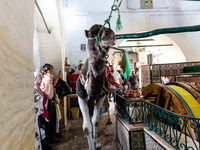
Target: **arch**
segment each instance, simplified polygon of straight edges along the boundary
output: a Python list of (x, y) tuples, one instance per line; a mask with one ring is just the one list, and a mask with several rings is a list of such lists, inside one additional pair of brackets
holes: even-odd
[[(156, 29), (174, 27), (173, 25), (165, 21), (155, 18), (142, 18), (140, 19), (134, 20), (127, 23), (123, 25), (123, 29), (118, 32), (118, 34), (136, 33), (141, 32), (154, 30)], [(179, 46), (185, 57), (187, 62), (192, 61), (199, 61), (199, 58), (197, 53), (192, 43), (187, 37), (184, 33), (178, 33), (176, 34), (164, 34), (167, 36)], [(117, 40), (115, 46), (117, 47), (123, 40), (124, 39), (119, 39), (121, 40)], [(111, 56), (114, 51), (111, 50), (109, 53)]]

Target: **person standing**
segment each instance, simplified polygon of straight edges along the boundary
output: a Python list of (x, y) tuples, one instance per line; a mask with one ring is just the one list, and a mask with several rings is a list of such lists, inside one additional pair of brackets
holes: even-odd
[[(123, 81), (120, 76), (120, 74), (116, 71), (114, 69), (112, 65), (109, 66), (110, 71), (114, 78), (117, 84), (118, 83), (120, 85), (122, 85)], [(116, 87), (112, 85), (110, 85), (113, 97), (114, 101), (115, 103), (116, 101)]]
[(128, 84), (129, 82), (129, 87), (134, 90), (137, 90), (139, 87), (139, 78), (137, 74), (135, 74), (135, 70), (133, 68), (131, 71), (132, 74), (129, 76), (129, 80)]
[(56, 110), (54, 101), (55, 99), (54, 88), (57, 83), (59, 78), (61, 78), (61, 74), (59, 73), (53, 80), (54, 75), (53, 74), (53, 66), (50, 64), (46, 64), (42, 67), (41, 72), (44, 76), (44, 77), (41, 84), (41, 90), (47, 94), (48, 100), (47, 105), (47, 109), (49, 113), (48, 118), (49, 121), (47, 122), (45, 122), (45, 130), (48, 142), (53, 143), (61, 142), (59, 141), (61, 140), (54, 138), (54, 135), (56, 127)]

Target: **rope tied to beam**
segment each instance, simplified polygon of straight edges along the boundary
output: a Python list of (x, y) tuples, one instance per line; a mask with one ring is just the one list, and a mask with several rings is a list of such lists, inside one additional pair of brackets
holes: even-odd
[[(115, 0), (114, 0), (113, 5), (112, 4), (110, 15), (107, 17), (109, 18), (104, 21), (104, 24), (100, 29), (97, 35), (98, 36), (96, 36), (92, 38), (88, 38), (88, 40), (96, 40), (102, 52), (108, 53), (107, 52), (107, 51), (103, 49), (100, 43), (100, 34), (104, 26), (107, 24), (109, 25), (109, 29), (110, 27), (111, 29), (110, 20), (112, 16), (112, 12), (114, 11), (118, 11), (118, 17), (116, 25), (116, 30), (118, 31), (122, 29), (122, 25), (120, 17), (120, 13), (119, 9), (121, 5), (122, 1), (122, 0), (120, 2), (118, 6), (115, 4)], [(108, 56), (106, 59), (107, 61)]]

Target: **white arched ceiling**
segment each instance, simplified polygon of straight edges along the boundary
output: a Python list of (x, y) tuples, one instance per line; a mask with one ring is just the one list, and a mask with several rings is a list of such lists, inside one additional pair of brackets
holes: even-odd
[[(149, 31), (162, 28), (167, 28), (174, 27), (174, 26), (167, 22), (159, 19), (153, 18), (141, 18), (143, 19), (139, 19), (131, 21), (123, 25), (123, 29), (118, 32), (117, 34), (124, 34), (135, 33), (139, 33), (147, 31)], [(189, 39), (188, 39), (184, 33), (175, 33), (173, 34), (164, 34), (167, 36), (174, 42), (179, 46), (185, 57), (187, 62), (195, 61), (199, 61), (199, 58), (197, 53), (193, 45)], [(117, 47), (123, 40), (124, 39), (120, 39), (116, 41), (115, 47)], [(111, 50), (109, 53), (110, 56), (112, 56), (112, 54), (114, 51), (115, 50)]]

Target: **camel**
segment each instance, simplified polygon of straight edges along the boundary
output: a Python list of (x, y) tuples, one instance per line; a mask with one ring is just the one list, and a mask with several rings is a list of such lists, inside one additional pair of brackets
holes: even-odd
[[(102, 29), (102, 25), (100, 25), (94, 24), (89, 30), (85, 30), (85, 35), (88, 39), (87, 50), (88, 48), (89, 56), (88, 58), (81, 69), (79, 79), (78, 77), (76, 87), (76, 91), (78, 98), (79, 106), (82, 113), (83, 119), (83, 130), (87, 137), (88, 142), (89, 146), (89, 150), (101, 149), (101, 145), (98, 140), (97, 133), (97, 127), (99, 123), (100, 117), (100, 108), (106, 96), (106, 94), (108, 90), (108, 83), (106, 79), (106, 58), (108, 54), (107, 54), (110, 48), (110, 47), (114, 45), (116, 40), (115, 35), (115, 33), (109, 28), (103, 27)], [(101, 28), (101, 31), (99, 35), (99, 38), (100, 44), (98, 44), (97, 40), (93, 38), (96, 37)], [(90, 116), (93, 112), (92, 119), (90, 122)], [(93, 106), (93, 110), (91, 107), (88, 106)]]

